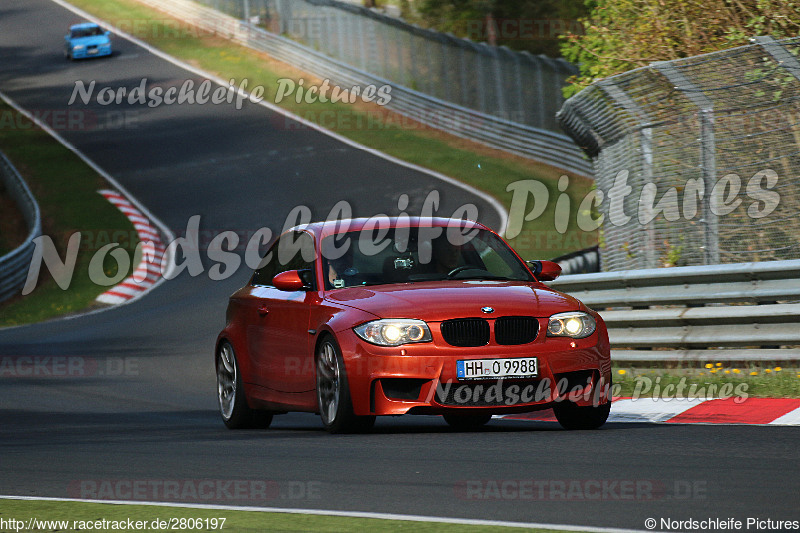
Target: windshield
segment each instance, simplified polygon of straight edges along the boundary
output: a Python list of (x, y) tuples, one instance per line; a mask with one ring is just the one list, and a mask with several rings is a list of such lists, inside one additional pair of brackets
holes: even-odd
[(82, 38), (86, 37), (99, 36), (104, 34), (104, 30), (99, 27), (95, 26), (95, 27), (82, 28), (71, 30), (71, 38)]
[(323, 269), (326, 290), (357, 286), (467, 279), (493, 280), (533, 281), (529, 271), (504, 242), (493, 233), (485, 230), (473, 229), (464, 236), (459, 232), (450, 231), (446, 228), (397, 228), (399, 229), (351, 232), (328, 237), (321, 242)]

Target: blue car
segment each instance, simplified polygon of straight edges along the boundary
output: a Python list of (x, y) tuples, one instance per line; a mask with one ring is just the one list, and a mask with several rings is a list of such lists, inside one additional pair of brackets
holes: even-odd
[(111, 55), (112, 49), (109, 33), (95, 23), (87, 22), (71, 26), (68, 33), (65, 37), (65, 57), (72, 60), (81, 58), (107, 56)]

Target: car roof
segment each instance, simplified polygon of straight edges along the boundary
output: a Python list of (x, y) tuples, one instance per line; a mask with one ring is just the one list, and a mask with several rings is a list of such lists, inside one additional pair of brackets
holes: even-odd
[(446, 228), (451, 226), (485, 229), (490, 229), (478, 222), (462, 219), (451, 219), (439, 217), (380, 217), (382, 218), (374, 217), (370, 218), (359, 218), (317, 222), (293, 227), (288, 231), (307, 231), (319, 239), (335, 234), (362, 230), (367, 228), (382, 227), (388, 219), (389, 228), (408, 227), (437, 227)]

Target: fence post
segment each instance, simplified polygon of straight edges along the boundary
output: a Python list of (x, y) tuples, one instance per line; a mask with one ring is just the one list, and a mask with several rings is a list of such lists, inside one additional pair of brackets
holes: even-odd
[(512, 119), (517, 122), (526, 123), (525, 105), (524, 104), (523, 88), (522, 67), (520, 54), (511, 53), (510, 56), (514, 62), (514, 68), (513, 70), (515, 78), (515, 92), (517, 103), (517, 110), (518, 116)]
[(495, 90), (497, 94), (496, 98), (497, 102), (497, 110), (493, 113), (508, 120), (510, 114), (507, 107), (504, 87), (503, 68), (500, 49), (495, 46), (491, 47), (492, 55), (492, 60), (494, 64)]
[(469, 73), (467, 63), (467, 55), (468, 51), (466, 46), (462, 43), (460, 41), (458, 46), (459, 52), (459, 73), (461, 92), (461, 99), (458, 103), (462, 105), (467, 105), (470, 100), (470, 93), (468, 81), (468, 77)]
[(718, 264), (720, 259), (718, 220), (711, 210), (711, 192), (714, 188), (716, 176), (716, 151), (714, 127), (714, 111), (713, 102), (705, 94), (671, 63), (667, 62), (656, 62), (651, 65), (663, 75), (674, 88), (686, 96), (699, 109), (701, 154), (700, 163), (701, 173), (704, 185), (703, 217), (704, 227), (704, 259), (706, 264)]
[(364, 17), (358, 17), (358, 30), (357, 30), (359, 42), (359, 55), (361, 59), (360, 63), (363, 70), (368, 70), (368, 65), (367, 61), (368, 57), (367, 46), (365, 36), (366, 32), (364, 28), (365, 21)]
[(800, 61), (783, 47), (783, 45), (769, 36), (757, 36), (752, 39), (753, 42), (759, 45), (762, 49), (773, 57), (784, 69), (795, 77), (800, 81)]
[(338, 59), (345, 60), (344, 51), (344, 34), (342, 30), (343, 29), (343, 25), (341, 21), (341, 14), (338, 10), (334, 10), (334, 25), (337, 36), (338, 54)]
[[(653, 165), (652, 130), (649, 126), (651, 122), (646, 112), (625, 92), (613, 83), (603, 81), (598, 83), (599, 88), (610, 98), (626, 111), (640, 124), (641, 132), (640, 138), (641, 164), (643, 183), (653, 183)], [(642, 268), (657, 268), (656, 245), (657, 247), (654, 224), (652, 217), (652, 206), (646, 206), (645, 216), (651, 221), (644, 227), (645, 263)]]

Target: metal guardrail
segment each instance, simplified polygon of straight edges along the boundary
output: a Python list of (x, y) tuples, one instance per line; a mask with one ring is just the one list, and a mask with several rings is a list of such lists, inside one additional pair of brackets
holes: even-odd
[(29, 229), (29, 233), (23, 244), (4, 256), (0, 258), (0, 301), (5, 301), (20, 292), (26, 280), (35, 247), (33, 240), (42, 235), (41, 217), (38, 204), (27, 185), (16, 169), (2, 152), (0, 152), (0, 179), (8, 193), (18, 206)]
[(566, 276), (549, 283), (553, 288), (573, 295), (600, 313), (607, 325), (612, 348), (612, 360), (629, 362), (676, 361), (800, 361), (800, 259), (771, 262), (640, 270)]
[(404, 115), (424, 125), (435, 128), (506, 151), (543, 162), (576, 174), (591, 176), (593, 171), (589, 160), (568, 136), (523, 124), (461, 106), (401, 85), (326, 55), (299, 43), (190, 0), (137, 0), (140, 2), (206, 31), (215, 33), (245, 46), (267, 53), (278, 60), (289, 64), (320, 78), (327, 79), (343, 87), (377, 85), (392, 85), (392, 99), (386, 108)]
[(599, 246), (595, 246), (590, 248), (563, 255), (550, 260), (557, 263), (562, 269), (562, 275), (585, 274), (601, 272)]

